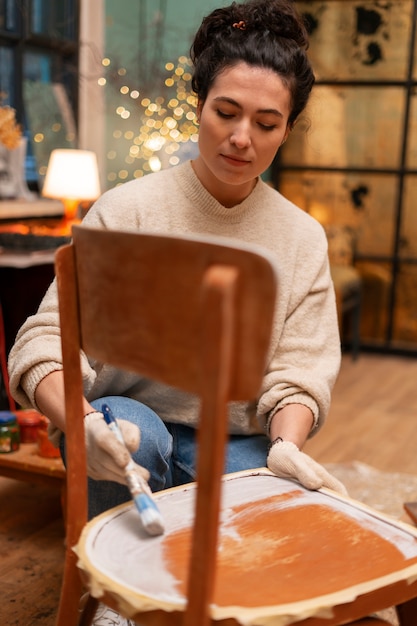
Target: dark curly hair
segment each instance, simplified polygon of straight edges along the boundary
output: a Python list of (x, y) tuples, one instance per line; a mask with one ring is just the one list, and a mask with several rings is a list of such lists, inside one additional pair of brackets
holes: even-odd
[(192, 86), (199, 99), (204, 102), (215, 79), (221, 71), (242, 61), (250, 65), (268, 68), (277, 73), (291, 92), (291, 112), (288, 123), (292, 126), (305, 107), (315, 80), (314, 74), (307, 55), (308, 43), (308, 35), (305, 25), (292, 0), (250, 0), (242, 3), (233, 2), (230, 6), (217, 9), (204, 18), (191, 46), (190, 53), (194, 66)]

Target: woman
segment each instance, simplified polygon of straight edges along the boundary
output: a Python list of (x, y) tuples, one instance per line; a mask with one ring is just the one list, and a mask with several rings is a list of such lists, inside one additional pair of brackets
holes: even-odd
[[(312, 490), (324, 486), (344, 492), (344, 487), (321, 466), (300, 451), (307, 438), (319, 429), (329, 411), (330, 393), (340, 367), (340, 349), (334, 295), (329, 270), (326, 238), (320, 225), (261, 180), (307, 102), (315, 79), (306, 54), (307, 34), (292, 2), (288, 0), (255, 0), (214, 10), (201, 24), (190, 51), (194, 65), (193, 87), (198, 97), (199, 154), (194, 161), (132, 181), (105, 193), (88, 212), (83, 223), (92, 227), (177, 234), (198, 233), (227, 236), (266, 247), (275, 257), (280, 270), (280, 287), (272, 339), (271, 358), (256, 407), (235, 403), (230, 409), (227, 472), (267, 465), (275, 474), (295, 479)], [(106, 426), (100, 409), (104, 400), (119, 420), (139, 472), (149, 479), (153, 491), (193, 480), (198, 403), (196, 398), (83, 357), (85, 389), (85, 424), (88, 460), (90, 516), (129, 499), (123, 472), (128, 456)], [(28, 319), (19, 332), (9, 358), (10, 384), (14, 397), (22, 406), (34, 406), (51, 419), (54, 440), (59, 440), (64, 452), (65, 414), (56, 289), (52, 283), (36, 315)]]

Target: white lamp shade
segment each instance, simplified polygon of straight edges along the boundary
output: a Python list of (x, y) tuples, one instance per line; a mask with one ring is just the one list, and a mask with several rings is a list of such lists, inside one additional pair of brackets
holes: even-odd
[(97, 159), (95, 153), (91, 151), (72, 149), (56, 149), (51, 152), (46, 175), (42, 191), (42, 195), (46, 197), (63, 199), (88, 200), (96, 200), (100, 194), (100, 185), (98, 171)]

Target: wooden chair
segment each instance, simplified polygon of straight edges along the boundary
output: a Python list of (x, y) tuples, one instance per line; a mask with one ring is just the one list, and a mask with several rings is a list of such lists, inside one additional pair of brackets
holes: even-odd
[[(207, 610), (213, 579), (220, 481), (223, 470), (227, 404), (231, 400), (248, 400), (256, 397), (264, 373), (275, 299), (275, 272), (269, 260), (248, 249), (200, 240), (98, 231), (75, 227), (73, 231), (73, 244), (60, 249), (55, 257), (59, 293), (65, 388), (66, 392), (68, 489), (67, 552), (62, 595), (57, 623), (66, 626), (76, 623), (81, 582), (76, 567), (77, 558), (73, 551), (87, 518), (85, 451), (80, 443), (84, 441), (80, 360), (80, 349), (102, 361), (129, 369), (199, 395), (202, 400), (201, 420), (204, 443), (199, 454), (199, 495), (194, 555), (191, 569), (199, 572), (203, 563), (205, 576), (191, 574), (192, 601), (188, 609), (188, 622), (194, 626)], [(201, 546), (208, 548), (201, 555)]]
[[(73, 227), (73, 244), (60, 249), (56, 256), (66, 399), (68, 507), (65, 568), (57, 626), (73, 626), (78, 622), (79, 598), (85, 586), (106, 604), (142, 624), (152, 626), (233, 626), (242, 622), (237, 614), (214, 620), (212, 603), (216, 577), (220, 497), (231, 486), (233, 495), (234, 474), (222, 478), (228, 402), (233, 401), (250, 401), (257, 397), (265, 370), (276, 292), (276, 274), (267, 256), (254, 249), (227, 240), (99, 231), (82, 227)], [(141, 610), (132, 609), (132, 603), (143, 600), (143, 593), (125, 587), (120, 579), (125, 568), (124, 561), (119, 567), (114, 588), (102, 584), (102, 575), (94, 565), (90, 570), (76, 568), (83, 544), (88, 543), (96, 521), (102, 521), (109, 530), (113, 519), (124, 519), (137, 514), (131, 503), (113, 509), (87, 524), (86, 462), (85, 458), (80, 357), (81, 349), (94, 358), (141, 374), (201, 396), (197, 484), (184, 487), (185, 499), (195, 496), (190, 510), (192, 534), (185, 605), (179, 610), (154, 609), (146, 600)], [(305, 626), (330, 626), (347, 623), (393, 604), (402, 604), (402, 626), (412, 626), (417, 592), (417, 556), (406, 562), (407, 577), (393, 572), (394, 579), (387, 577), (344, 594), (348, 599), (334, 607), (320, 597), (320, 608), (293, 620)], [(331, 493), (309, 492), (293, 482), (277, 478), (264, 469), (254, 475), (263, 476), (278, 490), (282, 489), (304, 500), (311, 497), (338, 500)], [(327, 576), (313, 562), (306, 580), (299, 580), (307, 595), (311, 580)], [(184, 488), (175, 488), (154, 495), (163, 510), (164, 502)], [(93, 599), (78, 623), (89, 624), (96, 606)], [(145, 541), (152, 552), (164, 538), (146, 537)], [(256, 624), (288, 624), (292, 622), (268, 617)], [(262, 586), (266, 576), (260, 564), (254, 585)], [(402, 532), (413, 547), (417, 539), (395, 525), (395, 536)], [(104, 552), (110, 547), (114, 558), (119, 552), (119, 545), (105, 543)], [(276, 542), (280, 542), (282, 529), (273, 527)], [(311, 552), (320, 552), (321, 546), (312, 541)], [(134, 516), (134, 532), (139, 534), (139, 520)], [(393, 523), (383, 520), (378, 522), (389, 530)], [(306, 518), (305, 525), (307, 534), (312, 521)], [(137, 562), (137, 568), (143, 570), (148, 564)], [(176, 514), (182, 516), (185, 509), (176, 507)], [(105, 579), (113, 579), (113, 573), (106, 571)], [(349, 499), (338, 498), (349, 508)], [(124, 532), (115, 534), (124, 543)], [(323, 529), (323, 538), (328, 530), (327, 524)], [(280, 606), (274, 608), (283, 616)]]

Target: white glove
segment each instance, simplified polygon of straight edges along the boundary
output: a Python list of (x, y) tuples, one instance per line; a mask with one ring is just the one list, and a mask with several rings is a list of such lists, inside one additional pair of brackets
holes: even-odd
[[(104, 420), (103, 414), (98, 411), (87, 415), (84, 420), (87, 461), (87, 475), (96, 480), (107, 480), (117, 482), (121, 484), (127, 484), (124, 469), (131, 459), (129, 452), (133, 452), (138, 449), (140, 441), (140, 430), (136, 425), (125, 420), (116, 420), (124, 438), (125, 446), (121, 444)], [(139, 475), (147, 481), (149, 480), (149, 471), (135, 463), (135, 468)]]
[(312, 490), (316, 490), (322, 487), (326, 487), (335, 491), (343, 495), (347, 495), (347, 490), (341, 482), (327, 472), (325, 468), (306, 454), (300, 451), (294, 443), (289, 441), (278, 441), (272, 445), (268, 454), (267, 461), (267, 466), (276, 476), (284, 478), (296, 479), (305, 487)]

